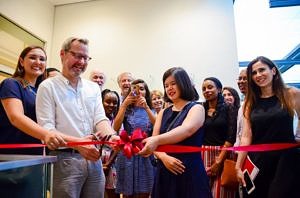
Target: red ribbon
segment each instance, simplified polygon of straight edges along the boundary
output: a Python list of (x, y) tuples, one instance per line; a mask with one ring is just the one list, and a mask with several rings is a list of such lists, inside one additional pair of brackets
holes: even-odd
[[(300, 143), (274, 143), (270, 144), (261, 144), (245, 146), (227, 147), (222, 147), (220, 146), (216, 149), (222, 150), (239, 151), (258, 152), (270, 151), (287, 149), (300, 147)], [(211, 148), (205, 147), (185, 146), (179, 145), (162, 145), (157, 148), (156, 151), (172, 153), (186, 153), (199, 152), (204, 151), (211, 150)], [(213, 148), (214, 150), (217, 148)]]
[[(138, 153), (143, 147), (142, 140), (146, 138), (147, 134), (140, 129), (135, 129), (131, 136), (124, 130), (120, 132), (120, 140), (116, 143), (117, 142), (101, 141), (96, 141), (74, 142), (68, 142), (66, 146), (70, 147), (87, 145), (106, 144), (115, 145), (121, 147), (125, 156), (129, 158)], [(219, 147), (216, 149), (222, 150), (239, 151), (258, 152), (280, 150), (300, 147), (300, 143), (273, 143), (271, 144), (261, 144), (245, 146), (229, 147)], [(157, 148), (156, 151), (172, 153), (187, 153), (198, 152), (210, 150), (212, 148), (190, 146), (174, 145), (162, 145)], [(0, 144), (0, 149), (10, 149), (27, 148), (42, 147), (46, 147), (46, 144)]]
[[(0, 149), (10, 149), (27, 148), (45, 147), (48, 145), (44, 144), (0, 144)], [(84, 141), (82, 142), (67, 142), (66, 146), (69, 147), (79, 146), (88, 145), (106, 144), (114, 145), (116, 144), (115, 142), (103, 141)]]
[(300, 143), (273, 143), (271, 144), (261, 144), (245, 146), (229, 147), (225, 147), (221, 148), (224, 150), (239, 151), (257, 152), (269, 151), (280, 150), (292, 148), (295, 148), (300, 147)]
[(47, 145), (41, 144), (0, 144), (0, 149), (11, 149), (26, 148), (33, 148), (40, 147), (44, 147)]
[(120, 140), (118, 141), (117, 145), (121, 147), (125, 156), (130, 159), (133, 155), (137, 154), (144, 146), (142, 142), (142, 140), (146, 138), (147, 136), (148, 135), (139, 128), (133, 131), (131, 136), (124, 130), (121, 131), (119, 135), (120, 136)]

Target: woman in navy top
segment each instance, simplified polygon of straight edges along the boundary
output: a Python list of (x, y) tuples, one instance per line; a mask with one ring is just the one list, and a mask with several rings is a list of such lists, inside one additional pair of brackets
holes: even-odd
[[(36, 122), (35, 103), (36, 93), (38, 86), (45, 76), (46, 60), (47, 58), (44, 49), (38, 46), (29, 46), (21, 52), (15, 72), (12, 78), (8, 78), (3, 81), (0, 86), (0, 132), (1, 130), (0, 141), (1, 144), (16, 144), (37, 143), (41, 143), (41, 139), (50, 149), (54, 149), (61, 145), (66, 145), (60, 134), (48, 131), (39, 126)], [(25, 149), (1, 149), (0, 153), (19, 154), (42, 154), (43, 148), (27, 148)]]
[[(168, 102), (172, 102), (172, 105), (160, 111), (156, 120), (152, 136), (144, 140), (145, 146), (139, 154), (147, 156), (152, 153), (158, 145), (171, 144), (201, 147), (204, 134), (203, 130), (204, 116), (204, 108), (199, 104), (195, 102), (199, 97), (187, 73), (183, 68), (178, 67), (174, 67), (167, 70), (163, 75), (164, 93), (164, 99)], [(158, 198), (208, 198), (212, 197), (209, 187), (208, 179), (200, 153), (185, 153), (180, 153), (154, 152), (158, 159), (154, 185), (151, 197)]]

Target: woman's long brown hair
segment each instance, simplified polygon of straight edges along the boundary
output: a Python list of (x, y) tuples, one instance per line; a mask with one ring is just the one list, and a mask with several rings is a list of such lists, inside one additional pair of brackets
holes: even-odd
[(253, 109), (254, 104), (258, 101), (257, 100), (261, 95), (261, 91), (260, 87), (255, 84), (252, 79), (252, 68), (255, 63), (260, 62), (267, 65), (271, 69), (275, 68), (275, 75), (273, 76), (272, 85), (272, 90), (275, 95), (279, 100), (281, 104), (282, 108), (287, 109), (287, 110), (292, 117), (294, 115), (294, 111), (292, 102), (288, 98), (288, 89), (285, 84), (277, 67), (274, 62), (267, 58), (263, 56), (259, 56), (250, 62), (247, 67), (247, 75), (248, 87), (248, 91), (246, 95), (244, 109), (244, 116), (249, 119), (250, 118), (250, 114)]

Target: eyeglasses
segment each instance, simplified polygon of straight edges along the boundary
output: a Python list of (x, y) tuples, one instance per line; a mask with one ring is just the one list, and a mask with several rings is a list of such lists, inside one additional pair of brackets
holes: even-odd
[(86, 62), (90, 61), (92, 58), (88, 56), (78, 53), (77, 53), (73, 51), (69, 50), (66, 52), (70, 52), (70, 53), (75, 59), (80, 60), (82, 59)]

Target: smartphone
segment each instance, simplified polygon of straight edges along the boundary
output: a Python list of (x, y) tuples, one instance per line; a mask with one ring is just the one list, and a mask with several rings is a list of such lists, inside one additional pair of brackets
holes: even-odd
[(131, 94), (134, 96), (138, 96), (139, 94), (139, 86), (137, 85), (132, 85), (131, 88)]
[(137, 92), (134, 90), (132, 91), (131, 92), (132, 97), (133, 96), (137, 96)]
[(251, 178), (247, 169), (243, 171), (244, 179), (246, 183), (246, 187), (245, 187), (248, 194), (249, 194), (254, 191), (255, 187), (255, 186)]

